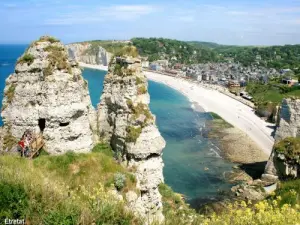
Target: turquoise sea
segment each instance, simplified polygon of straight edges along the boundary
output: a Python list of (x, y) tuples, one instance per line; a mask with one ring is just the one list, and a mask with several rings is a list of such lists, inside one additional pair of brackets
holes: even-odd
[[(165, 182), (173, 188), (177, 192), (184, 194), (187, 200), (192, 206), (197, 207), (202, 204), (222, 198), (222, 193), (230, 190), (231, 185), (225, 181), (224, 174), (231, 170), (233, 164), (223, 159), (219, 156), (219, 150), (217, 146), (217, 141), (206, 138), (202, 134), (201, 129), (205, 126), (205, 122), (211, 118), (209, 114), (202, 112), (196, 112), (191, 108), (191, 104), (186, 97), (177, 91), (159, 83), (149, 81), (149, 91), (151, 98), (150, 108), (157, 118), (157, 124), (162, 135), (165, 139), (167, 143), (166, 147), (163, 152)], [(16, 60), (23, 52), (27, 47), (24, 45), (0, 45), (0, 89), (2, 94), (5, 84), (5, 80), (9, 74), (13, 72)], [(99, 101), (103, 86), (103, 82), (106, 72), (90, 69), (84, 69), (83, 74), (84, 78), (88, 80), (89, 87), (92, 103), (95, 108)]]

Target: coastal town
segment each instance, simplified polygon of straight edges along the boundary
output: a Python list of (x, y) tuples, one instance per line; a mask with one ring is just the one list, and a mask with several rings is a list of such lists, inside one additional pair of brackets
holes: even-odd
[(280, 79), (281, 83), (290, 86), (298, 85), (298, 80), (293, 77), (293, 74), (290, 69), (283, 69), (279, 71), (273, 68), (267, 68), (257, 65), (253, 65), (246, 67), (238, 63), (231, 62), (217, 63), (206, 63), (190, 65), (186, 65), (178, 63), (172, 64), (167, 60), (159, 60), (151, 62), (147, 61), (147, 58), (143, 58), (142, 65), (144, 70), (162, 74), (194, 81), (200, 84), (209, 84), (210, 86), (223, 87), (223, 89), (240, 96), (247, 100), (251, 101), (252, 97), (244, 90), (248, 82), (258, 82), (264, 84), (268, 84), (269, 80)]

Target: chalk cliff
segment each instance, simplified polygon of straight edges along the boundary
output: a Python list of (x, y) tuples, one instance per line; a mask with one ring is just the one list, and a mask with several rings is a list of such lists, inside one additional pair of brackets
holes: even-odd
[(71, 44), (67, 45), (69, 56), (77, 61), (82, 62), (87, 64), (98, 65), (108, 66), (109, 63), (112, 56), (112, 54), (108, 52), (103, 48), (100, 46), (93, 46), (92, 44), (88, 43), (74, 43), (76, 44)]
[(34, 42), (19, 59), (15, 68), (15, 72), (8, 77), (6, 81), (6, 86), (4, 90), (3, 106), (1, 114), (4, 122), (5, 135), (4, 140), (5, 144), (4, 148), (11, 148), (14, 142), (20, 139), (25, 130), (29, 129), (37, 133), (42, 132), (45, 143), (45, 147), (48, 152), (52, 154), (61, 154), (67, 151), (82, 152), (89, 152), (93, 146), (93, 130), (96, 131), (96, 113), (91, 103), (87, 83), (83, 78), (77, 62), (68, 60), (68, 53), (64, 45), (54, 38), (50, 37), (41, 37), (38, 41)]
[(162, 151), (165, 146), (165, 142), (155, 124), (155, 116), (151, 114), (148, 106), (150, 99), (147, 88), (147, 81), (141, 70), (141, 60), (130, 56), (132, 52), (137, 50), (133, 47), (127, 47), (126, 52), (129, 52), (123, 56), (113, 58), (104, 82), (104, 88), (98, 108), (98, 120), (99, 138), (110, 143), (118, 159), (125, 165), (134, 169), (137, 179), (137, 187), (140, 191), (139, 195), (132, 192), (126, 193), (126, 199), (129, 203), (130, 208), (137, 212), (142, 216), (151, 220), (163, 220), (161, 196), (158, 189), (158, 185), (164, 181), (162, 172), (163, 166), (162, 156)]
[(265, 173), (263, 175), (263, 179), (273, 180), (277, 180), (278, 176), (282, 178), (291, 177), (300, 177), (300, 169), (299, 158), (289, 157), (283, 150), (286, 148), (288, 148), (287, 145), (294, 146), (294, 141), (296, 140), (292, 139), (300, 136), (300, 99), (283, 99), (280, 109), (279, 120), (277, 129), (275, 135), (275, 144), (272, 152), (265, 169)]

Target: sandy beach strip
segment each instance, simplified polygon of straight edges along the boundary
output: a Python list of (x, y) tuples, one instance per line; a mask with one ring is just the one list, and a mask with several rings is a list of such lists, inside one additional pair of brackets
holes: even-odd
[(268, 155), (270, 155), (274, 142), (272, 135), (273, 130), (274, 132), (274, 124), (268, 123), (263, 120), (254, 114), (254, 110), (250, 107), (216, 90), (209, 89), (197, 84), (182, 79), (160, 74), (155, 73), (151, 72), (144, 72), (147, 78), (153, 81), (162, 83), (170, 87), (179, 91), (187, 97), (191, 102), (195, 102), (199, 104), (205, 111), (210, 112), (214, 112), (218, 114), (225, 120), (229, 123), (238, 128), (244, 132)]
[(105, 71), (108, 71), (108, 66), (98, 65), (87, 64), (82, 62), (79, 62), (79, 66), (81, 67), (93, 69)]

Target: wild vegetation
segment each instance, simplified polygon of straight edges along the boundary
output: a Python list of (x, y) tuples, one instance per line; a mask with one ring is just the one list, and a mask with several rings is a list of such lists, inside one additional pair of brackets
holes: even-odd
[(126, 136), (126, 142), (136, 142), (136, 141), (140, 135), (142, 131), (142, 128), (139, 126), (136, 127), (132, 126), (129, 126), (127, 127), (126, 128), (127, 135)]
[(120, 51), (123, 47), (127, 45), (126, 43), (117, 42), (107, 41), (97, 40), (95, 40), (93, 41), (86, 42), (92, 45), (91, 46), (86, 52), (86, 54), (94, 54), (94, 55), (98, 53), (99, 49), (100, 46), (104, 48), (107, 51), (113, 54), (115, 54)]
[(5, 93), (5, 95), (7, 98), (7, 103), (11, 103), (14, 97), (16, 85), (15, 84), (11, 84), (8, 89)]
[(299, 164), (300, 162), (300, 138), (298, 137), (288, 137), (279, 142), (274, 145), (274, 150), (278, 153), (284, 154), (288, 159), (293, 159), (298, 161)]
[(280, 83), (278, 80), (274, 80), (267, 83), (268, 84), (263, 84), (259, 82), (251, 82), (247, 84), (246, 91), (253, 97), (253, 101), (257, 107), (256, 112), (259, 116), (266, 117), (271, 121), (276, 112), (276, 107), (281, 103), (284, 98), (300, 97), (300, 90), (299, 86), (294, 86), (290, 87), (285, 84)]
[(244, 46), (226, 46), (218, 46), (213, 50), (220, 54), (221, 54), (223, 58), (233, 58), (235, 62), (239, 62), (246, 66), (250, 65), (257, 62), (266, 67), (278, 69), (287, 69), (287, 68), (299, 70), (300, 50), (300, 45), (295, 45), (273, 46), (266, 47)]
[(53, 37), (49, 36), (43, 36), (37, 41), (40, 42), (45, 42), (56, 43), (61, 41)]
[(137, 93), (139, 95), (146, 94), (147, 93), (147, 89), (145, 85), (141, 85), (143, 86), (138, 86)]
[[(51, 156), (43, 154), (31, 161), (17, 156), (7, 155), (0, 156), (0, 189), (0, 219), (11, 218), (26, 219), (27, 223), (34, 224), (101, 224), (144, 224), (143, 220), (135, 216), (124, 207), (124, 202), (118, 200), (108, 191), (117, 188), (121, 195), (135, 188), (136, 182), (133, 174), (119, 164), (113, 157), (113, 153), (109, 145), (99, 144), (94, 147), (92, 154), (81, 154), (69, 153), (59, 156)], [(242, 202), (237, 202), (226, 207), (225, 211), (218, 214), (200, 215), (186, 205), (182, 197), (165, 184), (160, 184), (159, 189), (162, 196), (163, 210), (166, 219), (164, 224), (168, 225), (179, 224), (206, 224), (210, 225), (223, 224), (241, 225), (246, 224), (280, 224), (284, 225), (295, 224), (300, 220), (299, 205), (299, 180), (281, 183), (278, 190), (268, 199), (255, 204)]]
[(136, 46), (141, 56), (145, 56), (149, 57), (149, 61), (153, 61), (161, 59), (167, 59), (174, 63), (176, 62), (180, 63), (189, 64), (204, 62), (213, 61), (218, 61), (218, 55), (213, 51), (206, 47), (198, 45), (196, 46), (187, 42), (175, 40), (160, 38), (133, 38), (131, 40), (134, 46)]
[(53, 72), (56, 67), (59, 70), (67, 70), (69, 74), (72, 74), (72, 70), (71, 67), (68, 62), (68, 55), (64, 53), (64, 48), (56, 46), (50, 45), (44, 49), (45, 51), (49, 52), (48, 58), (49, 62), (48, 66), (43, 70), (44, 75), (47, 76), (51, 75)]
[(111, 149), (105, 145), (98, 145), (94, 148), (92, 153), (84, 154), (67, 153), (66, 155), (54, 156), (42, 155), (32, 161), (15, 156), (7, 155), (0, 157), (1, 176), (0, 185), (1, 189), (0, 196), (0, 219), (2, 222), (6, 218), (17, 218), (21, 219), (26, 218), (28, 224), (93, 224), (141, 224), (139, 219), (135, 218), (129, 211), (125, 210), (123, 203), (118, 200), (108, 191), (114, 189), (115, 183), (115, 176), (121, 174), (124, 186), (119, 188), (121, 195), (129, 190), (134, 190), (135, 185), (132, 181), (132, 174), (125, 169), (113, 159)]
[(27, 63), (29, 65), (31, 65), (33, 62), (35, 58), (33, 55), (27, 53), (25, 54), (20, 58), (18, 59), (18, 63), (22, 64)]

